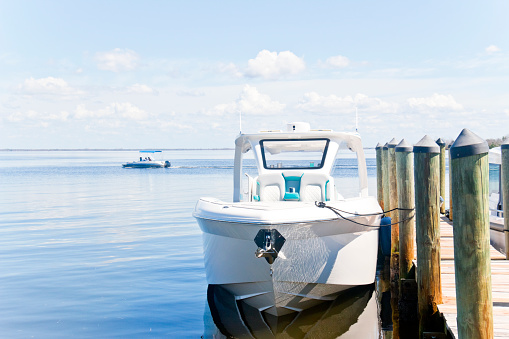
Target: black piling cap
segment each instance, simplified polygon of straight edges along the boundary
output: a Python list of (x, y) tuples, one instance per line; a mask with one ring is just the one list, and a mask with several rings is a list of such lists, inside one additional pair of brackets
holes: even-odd
[(384, 147), (379, 143), (378, 142), (375, 148), (376, 150), (381, 149)]
[(489, 148), (487, 142), (469, 130), (465, 128), (456, 139), (450, 149), (451, 159), (461, 158), (469, 156), (476, 155), (489, 152)]
[(426, 135), (418, 142), (418, 143), (414, 145), (413, 150), (414, 153), (440, 153), (440, 148), (437, 144), (430, 136)]
[(383, 150), (387, 150), (388, 148), (388, 143), (387, 143), (383, 146)]
[(396, 146), (395, 151), (396, 152), (412, 152), (413, 150), (413, 146), (410, 144), (404, 139), (402, 139), (402, 141)]
[(445, 141), (441, 138), (440, 138), (436, 140), (436, 143), (441, 147), (445, 146)]
[(394, 148), (396, 147), (398, 143), (396, 139), (394, 138), (390, 141), (389, 141), (387, 145), (388, 145), (388, 148)]
[(502, 149), (509, 149), (509, 139), (507, 139), (502, 143), (501, 148)]

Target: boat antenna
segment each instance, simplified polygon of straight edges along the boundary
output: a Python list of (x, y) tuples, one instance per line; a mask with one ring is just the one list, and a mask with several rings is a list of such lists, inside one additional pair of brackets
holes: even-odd
[(355, 116), (355, 131), (358, 132), (358, 110), (356, 105), (355, 107), (355, 111), (356, 109)]

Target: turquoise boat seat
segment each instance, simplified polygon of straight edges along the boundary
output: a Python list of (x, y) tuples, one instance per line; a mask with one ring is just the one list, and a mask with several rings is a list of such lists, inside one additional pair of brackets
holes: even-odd
[(286, 172), (267, 173), (259, 175), (255, 180), (256, 184), (253, 190), (253, 201), (319, 201), (323, 202), (336, 200), (336, 191), (334, 183), (334, 178), (329, 175), (322, 173), (302, 173), (302, 171), (284, 171)]
[(286, 201), (299, 201), (300, 199), (300, 194), (301, 180), (304, 174), (303, 173), (299, 175), (295, 173), (287, 173), (285, 176), (285, 173), (281, 173), (285, 181), (285, 191), (283, 199)]

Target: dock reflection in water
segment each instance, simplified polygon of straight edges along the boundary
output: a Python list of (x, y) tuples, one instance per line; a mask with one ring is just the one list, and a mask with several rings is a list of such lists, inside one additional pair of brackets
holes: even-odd
[(204, 316), (205, 326), (205, 332), (203, 338), (250, 338), (262, 339), (269, 338), (363, 338), (367, 339), (380, 337), (380, 328), (378, 316), (375, 286), (373, 285), (359, 286), (348, 290), (341, 294), (333, 301), (326, 301), (312, 308), (278, 317), (260, 311), (241, 300), (236, 300), (235, 296), (219, 285), (209, 285), (207, 292), (207, 303)]

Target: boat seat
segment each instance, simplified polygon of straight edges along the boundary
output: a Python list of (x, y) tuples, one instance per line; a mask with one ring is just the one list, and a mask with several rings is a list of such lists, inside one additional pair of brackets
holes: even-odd
[(256, 193), (252, 199), (256, 201), (332, 201), (336, 200), (336, 192), (334, 182), (334, 178), (329, 175), (322, 173), (305, 173), (294, 171), (284, 171), (286, 172), (269, 173), (261, 174), (255, 179), (256, 185)]
[(256, 194), (254, 197), (254, 200), (265, 201), (279, 201), (283, 200), (284, 196), (285, 188), (285, 181), (283, 177), (280, 172), (275, 173), (268, 173), (259, 175), (256, 181), (257, 185)]
[(301, 194), (301, 201), (322, 201), (320, 202), (335, 200), (335, 191), (334, 178), (329, 175), (321, 173), (306, 173), (301, 179), (301, 186), (300, 190)]
[(304, 174), (298, 171), (286, 171), (281, 174), (284, 179), (285, 185), (283, 200), (288, 201), (300, 201), (300, 194), (301, 180)]

